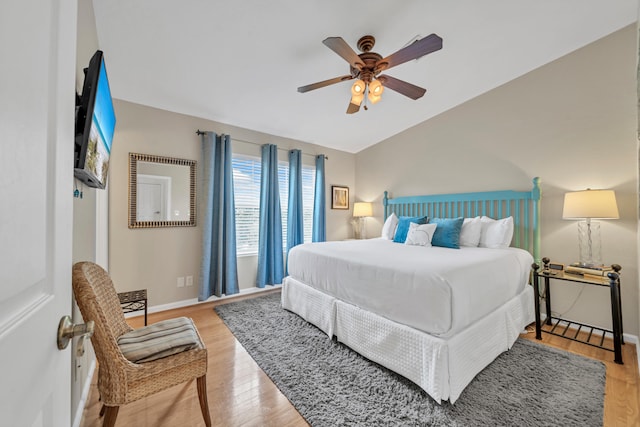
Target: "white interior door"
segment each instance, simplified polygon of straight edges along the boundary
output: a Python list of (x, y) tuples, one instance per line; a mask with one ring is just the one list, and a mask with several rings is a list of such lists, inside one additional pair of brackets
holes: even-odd
[(138, 221), (164, 221), (171, 220), (170, 215), (170, 198), (171, 178), (167, 177), (150, 175), (137, 174), (137, 211), (136, 213)]
[(57, 325), (62, 316), (71, 314), (71, 251), (72, 197), (76, 26), (77, 4), (75, 0), (3, 0), (0, 4), (0, 160), (0, 328), (0, 426), (70, 426), (70, 378), (71, 358), (70, 349), (59, 351), (56, 342)]

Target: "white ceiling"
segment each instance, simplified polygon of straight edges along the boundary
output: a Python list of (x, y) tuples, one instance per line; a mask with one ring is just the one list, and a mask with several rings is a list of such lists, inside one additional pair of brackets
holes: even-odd
[[(104, 51), (113, 96), (120, 99), (355, 153), (624, 27), (638, 20), (638, 0), (310, 0), (93, 0), (100, 48)], [(345, 114), (350, 97), (350, 82), (343, 82), (303, 94), (297, 92), (297, 87), (349, 73), (349, 64), (321, 43), (328, 36), (341, 36), (355, 51), (357, 40), (368, 33), (377, 38), (373, 50), (386, 57), (417, 37), (433, 33), (443, 37), (443, 49), (391, 69), (385, 73), (427, 89), (425, 96), (415, 101), (390, 90), (384, 91), (382, 101), (353, 115)]]

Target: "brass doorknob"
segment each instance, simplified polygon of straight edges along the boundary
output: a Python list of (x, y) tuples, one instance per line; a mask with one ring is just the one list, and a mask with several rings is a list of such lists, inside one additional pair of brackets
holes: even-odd
[(68, 346), (68, 342), (74, 337), (79, 336), (80, 338), (77, 349), (78, 356), (84, 355), (84, 339), (92, 336), (94, 332), (95, 323), (91, 320), (83, 324), (73, 324), (70, 316), (67, 315), (62, 317), (59, 323), (57, 335), (57, 343), (58, 349), (63, 350)]

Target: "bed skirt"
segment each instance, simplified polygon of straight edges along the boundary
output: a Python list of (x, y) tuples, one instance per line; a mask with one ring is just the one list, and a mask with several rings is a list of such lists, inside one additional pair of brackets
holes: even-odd
[(533, 288), (527, 285), (522, 292), (494, 311), (455, 335), (447, 338), (441, 338), (398, 323), (325, 294), (290, 277), (285, 277), (282, 288), (282, 307), (300, 316), (326, 333), (329, 337), (336, 336), (338, 340), (365, 357), (405, 377), (418, 385), (436, 401), (448, 400), (453, 404), (473, 378), (499, 355), (511, 347), (525, 327), (534, 321)]

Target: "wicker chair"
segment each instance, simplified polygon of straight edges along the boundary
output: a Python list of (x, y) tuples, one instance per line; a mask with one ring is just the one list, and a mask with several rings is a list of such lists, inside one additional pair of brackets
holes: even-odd
[(81, 262), (73, 266), (73, 289), (75, 298), (84, 319), (95, 321), (95, 330), (91, 339), (98, 362), (98, 388), (101, 399), (106, 408), (103, 426), (114, 426), (120, 406), (137, 400), (176, 385), (196, 378), (200, 406), (206, 426), (211, 426), (211, 422), (207, 400), (206, 383), (207, 361), (207, 350), (203, 344), (198, 348), (149, 362), (137, 364), (129, 361), (122, 355), (116, 340), (123, 334), (132, 330), (125, 320), (116, 291), (108, 273), (95, 263)]

